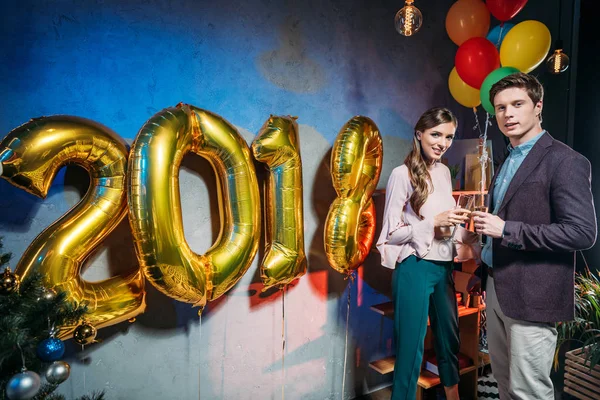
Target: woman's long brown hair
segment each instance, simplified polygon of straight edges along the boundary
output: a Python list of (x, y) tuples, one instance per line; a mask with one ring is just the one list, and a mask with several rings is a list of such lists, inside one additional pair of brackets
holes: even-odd
[(410, 198), (410, 203), (412, 208), (417, 215), (420, 215), (420, 209), (426, 201), (429, 194), (428, 182), (431, 183), (431, 177), (428, 170), (426, 161), (423, 157), (421, 144), (417, 137), (417, 132), (424, 132), (424, 131), (445, 123), (452, 123), (457, 127), (457, 119), (451, 111), (445, 108), (432, 108), (422, 114), (415, 126), (412, 149), (403, 162), (408, 168), (410, 180), (414, 190)]

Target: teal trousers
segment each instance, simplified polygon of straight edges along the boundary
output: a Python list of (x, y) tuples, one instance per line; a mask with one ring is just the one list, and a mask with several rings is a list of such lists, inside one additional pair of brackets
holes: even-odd
[(411, 256), (397, 264), (392, 276), (392, 287), (394, 306), (394, 326), (396, 357), (392, 393), (392, 400), (415, 400), (418, 378), (420, 373), (424, 349), (424, 341), (427, 329), (428, 315), (434, 338), (434, 344), (441, 382), (445, 386), (453, 386), (459, 382), (458, 354), (460, 347), (458, 316), (451, 262), (431, 261)]

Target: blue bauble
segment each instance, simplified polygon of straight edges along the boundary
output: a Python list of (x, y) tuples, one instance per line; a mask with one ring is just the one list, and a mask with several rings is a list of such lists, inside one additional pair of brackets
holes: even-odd
[(50, 362), (56, 361), (61, 359), (64, 354), (65, 350), (65, 346), (63, 342), (59, 339), (51, 337), (40, 342), (37, 348), (37, 354), (41, 361)]

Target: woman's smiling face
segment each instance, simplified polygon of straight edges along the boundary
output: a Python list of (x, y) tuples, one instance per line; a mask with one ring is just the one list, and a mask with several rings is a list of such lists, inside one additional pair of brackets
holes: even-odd
[(455, 135), (456, 127), (452, 122), (447, 122), (428, 129), (422, 132), (416, 131), (417, 138), (421, 144), (422, 155), (429, 164), (440, 160), (442, 156), (448, 149), (452, 143)]

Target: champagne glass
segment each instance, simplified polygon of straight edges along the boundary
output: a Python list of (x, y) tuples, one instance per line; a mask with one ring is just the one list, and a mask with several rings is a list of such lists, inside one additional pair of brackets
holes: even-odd
[[(488, 211), (488, 205), (489, 195), (486, 193), (481, 192), (483, 193), (478, 193), (474, 195), (473, 196), (473, 211), (489, 212)], [(479, 233), (479, 242), (482, 247), (485, 246), (485, 242), (483, 240), (483, 235)]]
[[(473, 199), (473, 195), (467, 194), (460, 194), (457, 200), (457, 204), (455, 208), (459, 208), (469, 210), (469, 212), (474, 210), (472, 208), (474, 203)], [(455, 235), (459, 224), (456, 224), (453, 231), (451, 236), (450, 236), (449, 240), (456, 244), (457, 242), (454, 238)], [(466, 212), (465, 215), (469, 215)]]

